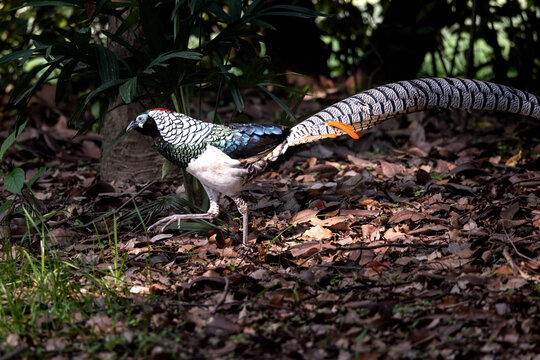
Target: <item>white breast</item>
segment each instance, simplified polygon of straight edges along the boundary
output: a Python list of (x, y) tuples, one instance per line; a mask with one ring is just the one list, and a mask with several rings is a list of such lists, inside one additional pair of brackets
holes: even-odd
[(195, 159), (191, 160), (187, 167), (187, 171), (197, 178), (204, 185), (219, 192), (228, 196), (233, 196), (242, 191), (243, 185), (243, 179), (247, 174), (247, 170), (242, 167), (239, 161), (231, 158), (220, 150), (215, 147), (209, 145), (204, 153)]

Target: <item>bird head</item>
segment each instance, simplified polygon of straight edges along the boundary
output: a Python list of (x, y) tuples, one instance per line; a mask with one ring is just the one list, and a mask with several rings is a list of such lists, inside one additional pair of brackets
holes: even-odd
[(156, 123), (152, 117), (147, 113), (149, 112), (145, 112), (138, 115), (135, 120), (134, 120), (127, 126), (126, 131), (136, 130), (138, 132), (144, 135), (152, 136), (153, 137), (159, 134)]

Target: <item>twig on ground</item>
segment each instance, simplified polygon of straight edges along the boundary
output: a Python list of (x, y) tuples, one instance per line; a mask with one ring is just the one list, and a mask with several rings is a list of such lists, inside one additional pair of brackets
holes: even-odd
[(538, 261), (530, 257), (525, 255), (518, 250), (515, 245), (513, 241), (507, 233), (505, 228), (503, 228), (504, 232), (505, 232), (505, 236), (508, 241), (512, 246), (517, 255), (518, 255), (536, 264), (540, 264)]
[(523, 271), (521, 269), (513, 260), (510, 255), (508, 250), (508, 246), (503, 249), (503, 255), (509, 264), (515, 274), (519, 273), (524, 279), (530, 280), (531, 276), (527, 274)]
[(215, 306), (212, 312), (212, 314), (216, 314), (220, 306), (225, 302), (229, 289), (229, 281), (228, 277), (224, 276), (225, 284), (222, 296), (220, 300)]

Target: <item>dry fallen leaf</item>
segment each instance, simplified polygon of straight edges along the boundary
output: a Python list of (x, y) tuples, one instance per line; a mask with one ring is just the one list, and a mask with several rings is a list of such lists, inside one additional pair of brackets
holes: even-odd
[(405, 209), (400, 211), (399, 211), (392, 215), (388, 220), (389, 224), (394, 224), (409, 220), (413, 222), (425, 219), (425, 217), (423, 214), (409, 210)]
[(493, 274), (502, 275), (513, 275), (514, 273), (512, 269), (509, 265), (504, 265), (493, 271)]
[(305, 240), (315, 239), (316, 240), (322, 240), (329, 239), (333, 236), (333, 232), (330, 230), (323, 227), (319, 225), (316, 225), (307, 230), (302, 234), (301, 238)]
[(350, 215), (358, 217), (375, 217), (379, 215), (380, 214), (380, 210), (372, 209), (374, 210), (354, 209), (341, 209), (339, 214), (345, 216)]
[(301, 223), (308, 221), (312, 219), (318, 214), (319, 210), (311, 209), (304, 209), (295, 214), (289, 221), (290, 224), (294, 224)]
[(505, 165), (510, 166), (516, 166), (517, 164), (521, 159), (522, 154), (521, 149), (518, 153), (513, 156), (510, 157), (505, 163)]
[(335, 248), (332, 244), (322, 243), (313, 241), (311, 242), (307, 242), (291, 247), (290, 251), (293, 257), (308, 257), (320, 251), (327, 249), (333, 249)]
[(377, 171), (380, 171), (380, 173), (389, 178), (392, 178), (399, 174), (401, 174), (400, 175), (405, 173), (405, 169), (402, 165), (391, 163), (381, 160), (379, 160), (381, 167), (377, 167)]
[(400, 239), (406, 238), (408, 236), (407, 235), (399, 231), (392, 228), (390, 228), (384, 233), (383, 238), (390, 241), (394, 241)]
[(147, 286), (135, 285), (136, 286), (132, 286), (129, 291), (130, 291), (131, 294), (140, 295), (149, 295), (151, 292), (149, 288)]
[(365, 238), (369, 239), (370, 241), (379, 240), (380, 238), (380, 233), (379, 228), (375, 226), (370, 224), (366, 224), (361, 226), (362, 233), (362, 237)]

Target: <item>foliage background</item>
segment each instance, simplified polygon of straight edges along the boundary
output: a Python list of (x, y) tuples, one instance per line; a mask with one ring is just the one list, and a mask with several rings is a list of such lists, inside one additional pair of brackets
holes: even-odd
[[(47, 1), (6, 0), (0, 6), (0, 43), (1, 47), (0, 84), (4, 91), (3, 100), (22, 109), (44, 81), (56, 83), (56, 104), (61, 107), (78, 107), (71, 109), (72, 125), (80, 129), (102, 124), (107, 110), (114, 106), (119, 94), (124, 103), (139, 102), (145, 107), (162, 105), (175, 97), (183, 111), (190, 112), (189, 102), (196, 102), (198, 96), (213, 94), (217, 102), (232, 102), (240, 113), (243, 109), (243, 93), (247, 89), (266, 90), (269, 81), (276, 80), (276, 73), (290, 70), (303, 74), (327, 72), (339, 84), (348, 78), (353, 79), (357, 89), (374, 86), (384, 82), (423, 76), (465, 76), (509, 84), (531, 91), (538, 90), (540, 62), (540, 6), (538, 0), (482, 1), (458, 0), (439, 1), (419, 0), (406, 1), (301, 1), (286, 2), (190, 1), (132, 1), (125, 4), (91, 0)], [(316, 15), (315, 11), (329, 15), (316, 20), (318, 35), (324, 42), (323, 48), (315, 45), (312, 50), (301, 48), (308, 35), (299, 30)], [(323, 65), (312, 67), (301, 51), (313, 57), (321, 57), (321, 48), (326, 58), (327, 70)], [(267, 50), (264, 44), (275, 34), (279, 34), (285, 23), (279, 45)], [(134, 32), (145, 40), (131, 45), (121, 37)], [(119, 29), (111, 29), (108, 23), (112, 16), (124, 20)], [(108, 45), (113, 43), (122, 51), (111, 52)], [(83, 117), (86, 107), (91, 111)], [(305, 8), (285, 5), (291, 3)], [(209, 114), (196, 114), (204, 118)], [(272, 22), (279, 26), (275, 31)]]

